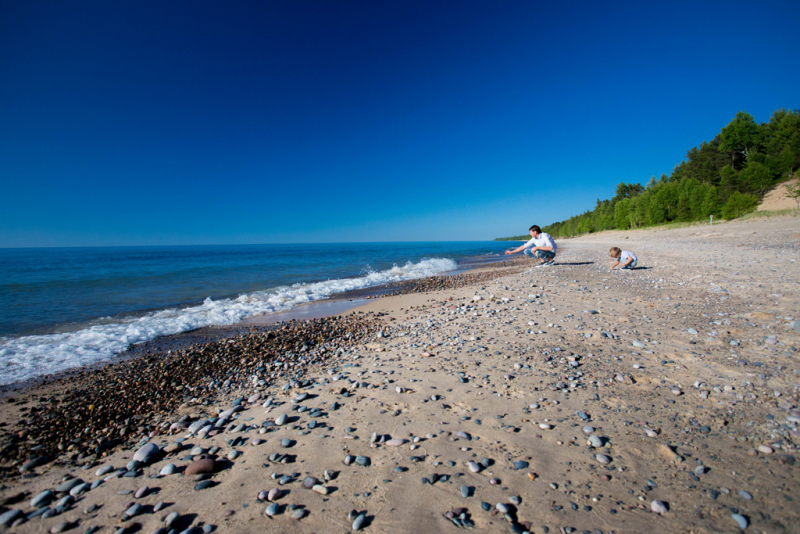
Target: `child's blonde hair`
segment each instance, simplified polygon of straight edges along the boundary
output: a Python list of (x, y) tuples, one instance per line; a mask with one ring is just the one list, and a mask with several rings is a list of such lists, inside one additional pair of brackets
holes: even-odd
[(610, 250), (610, 256), (614, 258), (618, 258), (621, 254), (621, 249), (617, 247), (612, 247)]

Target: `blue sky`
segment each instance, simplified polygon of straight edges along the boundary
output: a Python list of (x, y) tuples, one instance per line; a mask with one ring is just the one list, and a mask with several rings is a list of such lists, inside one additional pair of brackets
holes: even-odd
[(800, 50), (796, 36), (799, 2), (578, 2), (547, 5), (543, 2), (320, 1), (282, 2), (45, 2), (0, 1), (0, 247), (444, 240), (477, 240), (524, 233), (531, 224), (544, 225), (593, 208), (596, 199), (612, 197), (617, 182), (643, 182), (672, 169), (690, 148), (710, 139), (742, 109), (765, 122), (777, 108), (800, 108)]

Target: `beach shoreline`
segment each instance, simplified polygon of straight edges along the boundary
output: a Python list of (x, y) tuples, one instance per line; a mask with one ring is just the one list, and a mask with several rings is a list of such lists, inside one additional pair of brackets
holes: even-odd
[[(797, 296), (800, 230), (795, 218), (663, 231), (636, 230), (566, 240), (553, 268), (533, 268), (532, 260), (517, 260), (512, 267), (467, 272), (461, 285), (423, 279), (410, 282), (402, 294), (350, 301), (361, 306), (332, 317), (254, 324), (235, 336), (182, 346), (169, 355), (151, 354), (18, 393), (0, 405), (4, 507), (32, 510), (25, 502), (70, 472), (91, 481), (101, 465), (124, 466), (141, 443), (149, 440), (170, 453), (140, 470), (142, 477), (112, 479), (81, 495), (78, 504), (52, 519), (31, 518), (14, 532), (37, 532), (66, 520), (84, 525), (114, 523), (153, 531), (164, 515), (150, 512), (119, 522), (126, 498), (119, 490), (156, 484), (160, 492), (140, 502), (170, 501), (179, 513), (232, 532), (246, 532), (269, 520), (284, 532), (326, 532), (331, 523), (346, 529), (348, 509), (366, 510), (379, 532), (436, 531), (454, 527), (447, 514), (460, 507), (477, 528), (496, 529), (503, 523), (532, 532), (568, 528), (624, 532), (709, 532), (732, 528), (731, 506), (764, 533), (798, 523), (800, 518), (788, 501), (769, 497), (778, 485), (782, 495), (799, 496), (800, 480), (794, 458), (800, 439), (793, 422), (798, 403)], [(61, 439), (53, 423), (64, 415), (99, 409), (100, 389), (134, 401), (136, 387), (159, 392), (158, 385), (136, 384), (137, 377), (163, 377), (172, 400), (143, 409), (118, 407), (134, 415), (105, 422), (84, 418), (74, 424), (72, 441)], [(158, 475), (165, 463), (190, 466), (189, 447), (221, 446), (211, 489), (194, 492), (190, 475)], [(237, 402), (239, 420), (204, 438), (169, 429), (184, 417), (187, 425), (229, 408)], [(640, 270), (609, 273), (608, 247), (615, 244), (638, 253)], [(256, 494), (271, 487), (290, 490), (271, 521)], [(325, 496), (300, 487), (308, 475), (333, 491)], [(57, 456), (19, 472), (23, 465), (42, 451)], [(272, 359), (283, 362), (274, 377), (257, 370)], [(342, 465), (347, 454), (367, 456), (367, 466)], [(320, 419), (289, 409), (306, 405), (321, 409)], [(485, 512), (480, 502), (502, 503), (509, 512)], [(102, 503), (100, 513), (79, 514), (89, 503)], [(687, 250), (703, 252), (704, 262), (687, 261)], [(291, 479), (284, 487), (268, 477), (273, 472)], [(289, 454), (290, 464), (268, 460), (274, 454)], [(652, 500), (666, 503), (667, 511), (651, 512)], [(281, 413), (290, 414), (290, 425), (274, 424)], [(585, 445), (591, 435), (601, 441), (599, 448)], [(324, 470), (339, 472), (337, 478), (325, 481)], [(395, 448), (380, 436), (406, 442)], [(298, 521), (289, 505), (305, 510)], [(245, 444), (229, 445), (238, 435), (246, 438)], [(234, 449), (241, 458), (225, 464)], [(216, 354), (213, 366), (203, 354)]]
[[(113, 358), (18, 382), (0, 386), (0, 400), (17, 392), (46, 385), (50, 383), (68, 379), (82, 373), (99, 369), (111, 363), (118, 363), (145, 356), (155, 355), (201, 343), (205, 343), (242, 334), (256, 327), (270, 327), (277, 323), (330, 317), (343, 314), (367, 303), (370, 299), (377, 298), (390, 294), (399, 294), (409, 287), (414, 285), (414, 280), (396, 282), (354, 290), (349, 290), (326, 299), (307, 302), (286, 310), (253, 316), (233, 325), (210, 325), (178, 333), (158, 337), (148, 341), (131, 345), (123, 352), (116, 354)], [(428, 278), (435, 280), (459, 276), (472, 271), (491, 270), (509, 267), (511, 260), (499, 260), (495, 258), (482, 262), (473, 261), (454, 270)]]

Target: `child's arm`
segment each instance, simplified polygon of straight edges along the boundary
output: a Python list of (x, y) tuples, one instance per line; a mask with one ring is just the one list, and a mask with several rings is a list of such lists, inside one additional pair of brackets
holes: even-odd
[(610, 271), (613, 271), (616, 266), (620, 263), (618, 259), (617, 259), (613, 265), (611, 266)]
[(622, 269), (623, 268), (627, 266), (634, 261), (632, 257), (628, 257), (628, 258), (624, 265), (623, 263)]

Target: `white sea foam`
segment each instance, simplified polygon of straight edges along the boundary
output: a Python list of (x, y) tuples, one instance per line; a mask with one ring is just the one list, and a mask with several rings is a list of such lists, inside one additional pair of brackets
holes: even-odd
[(0, 385), (11, 384), (44, 375), (108, 360), (133, 344), (148, 341), (160, 336), (175, 334), (206, 326), (219, 325), (232, 325), (252, 316), (291, 309), (299, 304), (323, 299), (346, 291), (367, 288), (392, 282), (408, 280), (430, 276), (455, 269), (455, 261), (448, 259), (429, 259), (377, 272), (369, 272), (359, 277), (280, 287), (265, 291), (242, 295), (237, 298), (212, 301), (209, 297), (202, 305), (180, 309), (167, 309), (113, 323), (98, 324), (75, 332), (12, 338), (0, 338)]

